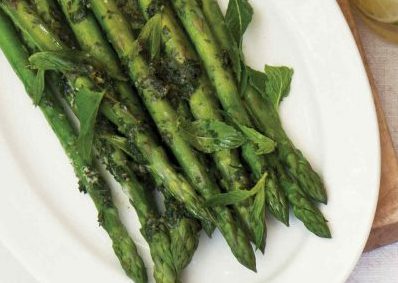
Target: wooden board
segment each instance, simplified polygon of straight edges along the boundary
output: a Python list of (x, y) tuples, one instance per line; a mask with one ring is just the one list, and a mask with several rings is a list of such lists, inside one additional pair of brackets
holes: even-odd
[(391, 137), (382, 108), (381, 103), (374, 80), (371, 73), (360, 38), (352, 12), (349, 0), (337, 0), (344, 14), (356, 41), (364, 63), (369, 79), (372, 88), (379, 126), (381, 147), (381, 176), (379, 197), (377, 209), (371, 232), (366, 246), (364, 251), (368, 251), (378, 247), (398, 241), (398, 160), (393, 145)]

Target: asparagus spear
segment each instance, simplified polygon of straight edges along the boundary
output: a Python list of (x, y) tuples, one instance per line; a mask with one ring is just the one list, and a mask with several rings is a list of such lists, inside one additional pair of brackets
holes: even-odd
[[(97, 158), (105, 165), (107, 169), (121, 186), (124, 192), (135, 209), (141, 224), (141, 232), (148, 243), (154, 264), (154, 277), (156, 282), (171, 283), (179, 282), (175, 270), (173, 257), (171, 253), (171, 245), (169, 235), (167, 230), (161, 219), (155, 203), (148, 190), (148, 188), (144, 188), (128, 164), (126, 155), (119, 149), (114, 147), (102, 137), (108, 135), (112, 135), (113, 130), (106, 121), (100, 121), (97, 131), (97, 137), (94, 139)], [(53, 75), (51, 79), (48, 83), (53, 91), (53, 93), (58, 93), (58, 97), (62, 97), (60, 89), (62, 82), (57, 81), (57, 77)], [(74, 98), (74, 93), (67, 94), (69, 106)], [(75, 113), (77, 109), (72, 109)]]
[[(301, 152), (301, 151), (296, 148), (283, 129), (279, 116), (271, 102), (265, 99), (258, 100), (259, 96), (255, 89), (249, 87), (245, 94), (245, 102), (246, 102), (248, 111), (258, 120), (258, 127), (264, 131), (271, 137), (278, 142), (277, 152), (279, 159), (283, 161), (291, 175), (298, 181), (303, 192), (308, 196), (314, 200), (326, 204), (327, 200), (326, 190), (320, 177), (312, 168), (310, 164)], [(261, 104), (253, 104), (258, 102)]]
[[(89, 13), (77, 23), (74, 23), (72, 16), (77, 11), (84, 9), (80, 2), (73, 2), (62, 0), (58, 0), (71, 27), (72, 27), (81, 46), (85, 49), (97, 60), (117, 71), (122, 74), (117, 59), (113, 51), (97, 27), (95, 20)], [(184, 267), (189, 263), (197, 246), (199, 234), (198, 233), (198, 225), (194, 219), (187, 218), (182, 215), (174, 221), (174, 225), (170, 228), (171, 236), (167, 243), (172, 250), (173, 251), (174, 263), (177, 274), (181, 272)], [(147, 121), (146, 113), (142, 110), (142, 106), (135, 92), (131, 90), (127, 83), (118, 81), (116, 83), (118, 91), (124, 102), (128, 103), (130, 112), (135, 116), (142, 117)], [(167, 263), (167, 257), (165, 261), (166, 272), (162, 271), (162, 265), (157, 266), (159, 261), (154, 258), (155, 266), (155, 278), (157, 282), (171, 282), (176, 275), (171, 274), (171, 270)], [(174, 248), (170, 246), (176, 241), (174, 238), (175, 231), (183, 231), (178, 238), (179, 242), (196, 243), (195, 245), (187, 245), (187, 249), (180, 249), (176, 252)], [(176, 264), (176, 258), (184, 262), (181, 264)], [(163, 248), (164, 250), (166, 246), (166, 240), (164, 240)], [(162, 272), (169, 276), (159, 276)], [(156, 252), (160, 249), (150, 248)], [(164, 239), (166, 233), (162, 231)], [(49, 1), (47, 0), (35, 0), (38, 1)], [(159, 254), (152, 257), (159, 257)]]
[(164, 189), (162, 185), (161, 180), (153, 178), (146, 169), (138, 164), (131, 164), (134, 169), (133, 170), (141, 180), (145, 180), (145, 183), (149, 186), (158, 188), (163, 194), (165, 199), (164, 203), (165, 209), (165, 214), (162, 216), (164, 221), (167, 226), (170, 237), (170, 243), (173, 260), (177, 275), (179, 275), (190, 262), (197, 248), (199, 241), (199, 236), (200, 228), (199, 222), (192, 218), (189, 213), (183, 205), (177, 201), (169, 194)]
[[(140, 180), (144, 181), (144, 185), (148, 188), (149, 187), (156, 188), (163, 193), (165, 200), (164, 204), (166, 211), (162, 218), (163, 223), (162, 227), (167, 227), (170, 237), (170, 249), (177, 275), (188, 265), (198, 245), (200, 226), (198, 222), (190, 216), (185, 207), (164, 190), (161, 180), (153, 177), (143, 165), (133, 162), (129, 162), (129, 166)], [(127, 140), (123, 137), (110, 134), (108, 130), (106, 133), (100, 134), (103, 138), (117, 140), (121, 143), (118, 144), (125, 144)], [(135, 154), (127, 149), (128, 155), (132, 156)], [(122, 147), (126, 150), (124, 146)]]
[[(123, 133), (140, 151), (145, 158), (152, 173), (158, 176), (162, 181), (167, 190), (177, 199), (184, 203), (189, 211), (196, 217), (206, 222), (213, 218), (204, 205), (203, 201), (194, 191), (189, 183), (182, 176), (178, 174), (170, 163), (165, 152), (154, 140), (148, 133), (145, 123), (139, 118), (134, 117), (126, 108), (123, 104), (118, 101), (110, 90), (106, 90), (106, 94), (100, 108), (101, 112), (113, 123), (117, 126), (119, 131)], [(24, 33), (29, 35), (30, 39), (42, 50), (67, 50), (63, 43), (57, 38), (23, 0), (13, 1), (15, 2), (5, 1), (0, 2), (0, 6), (11, 18), (14, 22)], [(75, 90), (86, 89), (95, 89), (98, 87), (86, 76), (66, 73)]]
[[(119, 56), (125, 64), (131, 79), (136, 85), (147, 109), (157, 126), (163, 138), (168, 145), (191, 182), (202, 195), (206, 199), (219, 192), (218, 187), (196, 155), (189, 145), (181, 135), (176, 124), (177, 116), (171, 105), (165, 100), (159, 92), (158, 88), (145, 60), (139, 53), (136, 57), (133, 49), (135, 45), (135, 38), (122, 14), (113, 0), (92, 0), (91, 7), (97, 19), (107, 34), (108, 37)], [(247, 238), (244, 232), (235, 222), (231, 213), (227, 207), (215, 207), (216, 224), (224, 236), (232, 251), (236, 258), (244, 265), (251, 269), (255, 270), (255, 259), (253, 251)]]
[(172, 198), (166, 195), (165, 204), (166, 211), (165, 214), (165, 219), (170, 232), (171, 244), (171, 249), (173, 254), (174, 264), (178, 274), (189, 264), (198, 245), (199, 241), (199, 237), (192, 237), (192, 235), (197, 235), (199, 230), (198, 223), (190, 220), (190, 218), (186, 216), (187, 213), (185, 208), (179, 203)]
[(46, 22), (50, 27), (59, 34), (62, 41), (69, 42), (74, 46), (76, 44), (73, 35), (68, 28), (61, 23), (64, 21), (64, 16), (60, 13), (59, 9), (55, 0), (31, 0), (35, 6), (38, 13), (45, 23)]
[[(55, 133), (69, 158), (74, 168), (76, 175), (87, 191), (94, 203), (98, 211), (98, 220), (101, 225), (107, 232), (112, 240), (114, 250), (128, 276), (137, 282), (147, 282), (147, 277), (145, 267), (142, 260), (137, 251), (135, 245), (129, 236), (127, 231), (119, 219), (118, 212), (113, 203), (110, 191), (109, 189), (95, 168), (91, 166), (81, 159), (75, 146), (77, 138), (64, 113), (61, 106), (49, 94), (42, 99), (42, 101), (39, 106), (45, 117)], [(35, 75), (27, 66), (29, 65), (28, 54), (20, 41), (14, 28), (2, 11), (0, 11), (0, 47), (24, 85), (29, 95), (30, 94), (35, 80)]]
[(126, 157), (122, 151), (114, 148), (100, 139), (97, 139), (98, 158), (107, 166), (107, 168), (120, 184), (129, 198), (136, 211), (142, 226), (141, 232), (148, 243), (150, 248), (150, 252), (154, 263), (154, 277), (157, 282), (171, 283), (178, 282), (178, 280), (171, 251), (171, 245), (168, 230), (162, 222), (159, 214), (156, 209), (156, 205), (148, 195), (148, 191), (141, 185), (128, 165)]
[[(92, 15), (85, 12), (86, 9), (81, 1), (76, 1), (58, 0), (64, 16), (72, 29), (75, 36), (81, 48), (86, 51), (105, 66), (106, 66), (108, 72), (115, 74), (119, 77), (123, 78), (124, 76), (123, 72), (119, 66), (116, 55), (102, 34), (100, 30), (96, 28), (97, 24)], [(133, 114), (138, 117), (145, 118), (146, 114), (140, 100), (135, 91), (128, 82), (116, 81), (115, 84), (115, 88), (119, 95), (118, 96), (119, 100), (124, 103)], [(49, 21), (45, 21), (52, 30), (54, 32), (62, 39), (61, 35), (54, 26), (49, 24), (57, 19), (53, 19)], [(78, 22), (75, 18), (79, 13), (85, 15), (78, 18)], [(40, 2), (53, 1), (51, 0), (34, 0)], [(64, 22), (60, 25), (62, 25), (69, 31)], [(51, 19), (51, 14), (45, 17)]]
[[(154, 275), (156, 282), (178, 282), (178, 276), (191, 260), (198, 245), (199, 239), (199, 224), (189, 216), (184, 207), (168, 194), (164, 192), (167, 203), (165, 203), (166, 213), (162, 220), (165, 219), (165, 224), (160, 219), (157, 211), (152, 208), (156, 205), (151, 201), (144, 198), (146, 192), (140, 189), (141, 198), (135, 197), (132, 186), (137, 182), (130, 180), (124, 180), (124, 176), (132, 176), (133, 173), (127, 164), (126, 156), (119, 150), (110, 148), (107, 144), (102, 141), (100, 147), (98, 158), (109, 167), (109, 170), (119, 183), (126, 188), (126, 193), (130, 198), (139, 216), (142, 225), (141, 232), (147, 240), (149, 244), (151, 253), (154, 263)], [(158, 187), (162, 186), (161, 180), (153, 180), (154, 184)], [(102, 136), (109, 135), (109, 129), (103, 133), (98, 133)], [(151, 178), (147, 172), (142, 178), (146, 179)], [(138, 212), (141, 206), (142, 213)]]
[[(167, 5), (162, 10), (162, 29), (170, 32), (162, 32), (162, 38), (166, 48), (166, 52), (170, 59), (178, 62), (180, 69), (186, 69), (187, 62), (193, 62), (190, 64), (194, 68), (200, 63), (193, 49), (185, 35), (173, 17), (173, 13)], [(247, 173), (240, 162), (237, 150), (223, 150), (214, 153), (213, 156), (214, 161), (225, 183), (225, 189), (229, 191), (234, 190), (246, 190), (249, 186)], [(198, 84), (189, 98), (189, 102), (192, 113), (197, 119), (222, 120), (221, 112), (217, 102), (214, 98), (213, 94), (213, 90), (205, 74), (201, 73), (200, 77), (196, 80)], [(264, 222), (260, 223), (254, 223), (250, 218), (250, 208), (251, 202), (250, 200), (245, 203), (241, 203), (234, 205), (240, 219), (254, 239), (256, 229), (262, 229)], [(151, 10), (151, 0), (138, 0), (147, 20), (151, 17), (148, 12)], [(255, 242), (261, 242), (266, 239), (262, 234), (262, 239)], [(192, 85), (192, 82), (187, 83)], [(197, 62), (198, 64), (192, 63)]]
[[(250, 118), (248, 114), (242, 106), (242, 104), (233, 74), (225, 66), (222, 53), (218, 48), (217, 41), (214, 37), (210, 28), (207, 24), (201, 11), (196, 1), (186, 0), (172, 0), (173, 5), (177, 14), (185, 28), (203, 63), (209, 77), (216, 91), (217, 96), (225, 111), (232, 117), (241, 124), (245, 126), (252, 126)], [(288, 207), (285, 196), (279, 187), (273, 170), (268, 170), (269, 178), (266, 184), (266, 199), (268, 207), (275, 217), (288, 225)], [(257, 179), (261, 177), (267, 164), (254, 155), (248, 146), (242, 148), (243, 150), (243, 156)]]
[[(153, 202), (149, 199), (148, 194), (138, 182), (130, 168), (126, 163), (126, 157), (121, 151), (111, 146), (99, 138), (96, 139), (97, 156), (108, 168), (111, 173), (119, 182), (135, 208), (139, 217), (142, 226), (141, 231), (149, 244), (150, 250), (154, 263), (154, 275), (156, 282), (178, 282), (177, 275), (190, 261), (197, 246), (198, 238), (198, 225), (194, 219), (182, 217), (175, 221), (175, 225), (170, 229), (173, 235), (175, 234), (174, 230), (179, 230), (184, 232), (179, 234), (185, 238), (179, 237), (178, 240), (188, 243), (196, 243), (196, 245), (191, 246), (187, 244), (185, 249), (178, 249), (179, 253), (175, 254), (175, 248), (172, 244), (174, 239), (170, 239), (166, 226), (162, 222)], [(53, 24), (58, 19), (51, 19), (51, 15), (47, 14), (49, 10), (42, 10), (42, 18), (47, 19), (47, 24)], [(53, 76), (49, 82), (55, 92), (60, 90), (54, 85), (57, 80), (57, 76)], [(183, 262), (184, 266), (179, 265), (180, 270), (175, 268), (176, 258)], [(137, 109), (134, 101), (130, 102), (127, 96), (126, 101), (131, 103), (129, 109)], [(101, 37), (97, 41), (93, 41), (95, 45), (90, 47), (94, 48), (98, 46), (101, 41)], [(116, 66), (116, 60), (106, 62)], [(108, 59), (113, 57), (105, 56), (97, 59)], [(38, 2), (47, 2), (52, 0), (35, 0)], [(100, 135), (109, 135), (109, 132), (103, 134), (104, 128)], [(86, 42), (86, 46), (90, 46), (90, 42)], [(70, 100), (73, 100), (73, 96), (69, 95)], [(41, 3), (42, 7), (47, 3)], [(39, 6), (36, 7), (39, 11)], [(140, 114), (144, 113), (142, 110)], [(105, 48), (100, 50), (106, 50)]]
[[(283, 188), (293, 209), (294, 213), (305, 225), (309, 230), (322, 237), (330, 237), (330, 232), (322, 213), (306, 199), (306, 196), (293, 179), (284, 172), (284, 168), (279, 163), (275, 155), (269, 155), (269, 164), (277, 170), (279, 181)], [(282, 127), (278, 114), (273, 106), (260, 98), (254, 88), (249, 84), (245, 96), (245, 101), (249, 113), (254, 119), (256, 126), (264, 131), (278, 142), (278, 146), (277, 150), (280, 157), (280, 151), (286, 151), (284, 143), (281, 144), (282, 139), (276, 138), (276, 134), (272, 131), (277, 131), (284, 134), (285, 139), (288, 139)], [(229, 55), (230, 58), (238, 54), (237, 45), (225, 23), (222, 13), (217, 2), (213, 0), (201, 1), (204, 14), (207, 20), (210, 24), (213, 32), (221, 46)], [(309, 217), (304, 217), (306, 211)], [(302, 187), (308, 187), (301, 184)]]
[[(279, 174), (279, 179), (284, 189), (290, 203), (297, 218), (301, 220), (308, 229), (320, 237), (330, 238), (331, 235), (325, 219), (320, 211), (308, 200), (306, 195), (293, 179), (285, 173), (281, 165), (274, 158), (270, 162), (276, 167)], [(247, 91), (245, 101), (248, 107), (247, 107), (255, 119), (257, 125), (261, 126), (269, 123), (269, 116), (267, 111), (270, 108), (253, 88)], [(277, 117), (273, 115), (275, 119), (271, 122), (278, 122)]]
[(224, 109), (234, 118), (240, 123), (246, 126), (251, 126), (250, 118), (246, 111), (242, 110), (242, 105), (234, 77), (232, 73), (224, 66), (220, 50), (217, 45), (217, 42), (212, 33), (210, 28), (204, 19), (205, 18), (200, 8), (195, 0), (172, 0), (173, 7), (182, 23), (198, 53), (203, 62), (204, 66), (211, 81), (216, 90), (219, 99)]
[[(277, 152), (279, 157), (285, 164), (288, 168), (289, 172), (297, 179), (303, 191), (314, 200), (324, 203), (327, 203), (327, 195), (320, 177), (312, 168), (310, 164), (303, 155), (293, 144), (283, 129), (280, 122), (279, 117), (274, 108), (267, 104), (267, 108), (263, 108), (262, 112), (265, 119), (260, 123), (259, 128), (266, 134), (278, 142), (278, 148)], [(217, 2), (213, 0), (201, 1), (202, 5), (203, 13), (211, 28), (218, 42), (224, 51), (226, 51), (233, 62), (239, 61), (239, 59), (234, 59), (235, 55), (240, 53), (237, 48), (237, 44), (225, 23), (221, 10)], [(248, 92), (253, 92), (252, 87), (248, 86)]]
[(302, 221), (307, 228), (309, 230), (319, 237), (327, 238), (331, 238), (331, 234), (328, 226), (327, 221), (323, 216), (319, 209), (310, 202), (300, 188), (285, 172), (284, 168), (282, 168), (282, 165), (273, 158), (271, 161), (272, 166), (274, 166), (279, 175), (279, 179), (291, 205), (294, 213), (297, 218)]
[[(184, 179), (180, 175), (176, 174), (174, 170), (168, 163), (164, 152), (149, 139), (140, 123), (129, 113), (125, 109), (114, 97), (106, 97), (101, 106), (101, 111), (114, 123), (118, 125), (118, 129), (134, 142), (148, 160), (151, 170), (157, 173), (173, 196), (180, 199), (189, 208), (191, 213), (205, 221), (213, 218), (204, 207), (201, 199), (194, 195), (189, 184), (184, 182)], [(23, 0), (11, 5), (1, 5), (12, 17), (15, 22), (24, 30), (29, 30), (32, 38), (42, 49), (65, 50), (63, 45), (46, 27), (34, 14), (29, 8)], [(250, 246), (246, 240), (244, 233), (239, 229), (231, 229), (232, 222), (224, 221), (225, 214), (219, 214), (218, 217), (225, 235), (233, 249), (236, 255), (240, 257), (241, 261), (254, 268), (254, 256)], [(93, 84), (87, 77), (79, 76), (76, 78), (69, 76), (72, 81), (75, 88), (94, 88)], [(226, 211), (228, 218), (230, 211)], [(112, 96), (108, 92), (107, 96)]]

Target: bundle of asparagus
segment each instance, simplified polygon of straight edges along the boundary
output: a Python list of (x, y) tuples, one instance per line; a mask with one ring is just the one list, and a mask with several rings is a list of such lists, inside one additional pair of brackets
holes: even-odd
[[(79, 180), (81, 190), (88, 193), (98, 208), (98, 221), (112, 239), (114, 251), (127, 275), (136, 282), (147, 282), (146, 270), (134, 244), (120, 220), (109, 190), (95, 166), (95, 160), (102, 162), (120, 185), (137, 213), (141, 226), (141, 232), (148, 243), (154, 264), (155, 282), (180, 282), (179, 275), (189, 263), (197, 246), (201, 227), (210, 236), (215, 228), (219, 229), (237, 260), (251, 270), (256, 271), (254, 251), (251, 244), (264, 253), (266, 236), (265, 215), (268, 211), (285, 225), (289, 225), (289, 204), (298, 219), (314, 234), (328, 239), (331, 235), (325, 219), (314, 202), (327, 203), (326, 193), (320, 178), (303, 155), (293, 144), (283, 129), (278, 112), (279, 103), (288, 94), (293, 73), (289, 67), (266, 66), (264, 72), (256, 71), (245, 65), (242, 47), (242, 37), (252, 18), (253, 10), (247, 0), (230, 1), (225, 18), (215, 0), (92, 0), (88, 2), (75, 0), (0, 0), (0, 46), (34, 102), (43, 112), (69, 157)], [(162, 213), (154, 200), (153, 187), (163, 196), (165, 209)], [(80, 123), (79, 130), (74, 130), (71, 116), (65, 113), (74, 113)], [(65, 101), (71, 111), (62, 108)]]

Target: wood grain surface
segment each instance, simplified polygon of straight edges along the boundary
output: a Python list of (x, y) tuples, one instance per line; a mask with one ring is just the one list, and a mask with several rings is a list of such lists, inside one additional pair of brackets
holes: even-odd
[(372, 76), (360, 38), (352, 12), (352, 8), (348, 0), (337, 0), (344, 14), (359, 48), (369, 79), (373, 94), (378, 120), (380, 134), (381, 152), (381, 174), (379, 198), (375, 217), (372, 228), (365, 250), (368, 251), (384, 245), (398, 241), (398, 160), (393, 145), (391, 137), (382, 108), (381, 103), (374, 80)]

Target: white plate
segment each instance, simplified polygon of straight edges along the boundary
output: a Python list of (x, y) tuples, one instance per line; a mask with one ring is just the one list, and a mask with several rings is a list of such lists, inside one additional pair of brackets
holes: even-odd
[[(329, 205), (321, 207), (329, 221), (334, 239), (326, 240), (315, 237), (305, 230), (301, 223), (291, 218), (291, 227), (287, 228), (274, 221), (269, 221), (268, 245), (265, 256), (257, 254), (257, 274), (244, 269), (236, 262), (217, 232), (211, 241), (203, 237), (193, 261), (183, 276), (183, 282), (196, 283), (227, 282), (231, 283), (252, 282), (306, 282), (339, 283), (344, 282), (359, 256), (367, 238), (373, 217), (378, 193), (380, 162), (378, 131), (371, 93), (360, 57), (349, 30), (335, 1), (303, 0), (251, 0), (256, 16), (245, 37), (247, 61), (260, 70), (265, 63), (289, 65), (296, 69), (290, 97), (284, 101), (281, 113), (285, 126), (290, 135), (324, 177), (329, 196)], [(113, 254), (109, 239), (96, 223), (96, 212), (89, 198), (79, 193), (72, 169), (61, 148), (39, 111), (35, 109), (3, 56), (0, 56), (0, 174), (1, 186), (0, 209), (0, 240), (40, 283), (87, 282), (129, 282)], [(135, 215), (115, 184), (115, 199), (120, 206), (122, 215), (149, 266), (148, 248), (138, 231), (139, 225)]]

